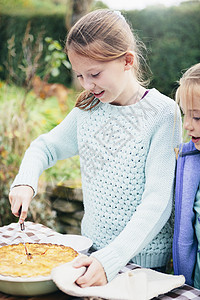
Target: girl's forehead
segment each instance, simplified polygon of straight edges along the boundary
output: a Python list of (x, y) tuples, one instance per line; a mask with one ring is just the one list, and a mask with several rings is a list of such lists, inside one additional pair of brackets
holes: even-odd
[(69, 51), (68, 54), (68, 56), (73, 68), (78, 69), (84, 68), (88, 69), (96, 67), (100, 65), (100, 62), (94, 60), (86, 56), (81, 55), (74, 51)]
[(190, 110), (200, 110), (200, 86), (196, 85), (190, 85), (184, 86), (183, 84), (180, 89), (180, 106), (185, 109)]

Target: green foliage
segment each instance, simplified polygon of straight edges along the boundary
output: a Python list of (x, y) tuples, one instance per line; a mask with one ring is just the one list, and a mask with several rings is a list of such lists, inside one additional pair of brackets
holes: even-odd
[(22, 51), (23, 55), (20, 63), (17, 65), (16, 57), (15, 36), (13, 36), (7, 41), (8, 47), (8, 58), (4, 64), (8, 72), (7, 82), (17, 84), (25, 87), (25, 93), (22, 104), (22, 108), (24, 107), (26, 100), (27, 93), (33, 88), (33, 80), (40, 70), (41, 66), (41, 57), (45, 55), (44, 59), (45, 65), (43, 68), (42, 73), (43, 81), (47, 82), (51, 76), (55, 77), (59, 76), (60, 72), (61, 65), (68, 69), (71, 69), (71, 64), (67, 61), (67, 57), (63, 50), (62, 46), (58, 41), (48, 37), (45, 38), (45, 41), (48, 46), (46, 51), (44, 54), (43, 32), (41, 31), (38, 35), (36, 40), (30, 32), (31, 28), (31, 24), (30, 21), (27, 25), (26, 29), (22, 43)]
[[(158, 89), (162, 92), (172, 97), (177, 86), (177, 80), (181, 77), (181, 72), (200, 60), (200, 47), (199, 43), (200, 29), (200, 3), (190, 3), (182, 4), (177, 7), (165, 8), (164, 6), (152, 7), (139, 11), (129, 11), (123, 12), (141, 40), (146, 44), (148, 51), (148, 62), (153, 75), (150, 87), (154, 87)], [(37, 41), (39, 34), (43, 31), (45, 36), (50, 36), (54, 41), (58, 41), (63, 48), (66, 35), (65, 18), (67, 7), (64, 0), (57, 0), (57, 5), (50, 0), (39, 1), (35, 0), (6, 1), (0, 0), (0, 8), (5, 5), (9, 5), (12, 9), (12, 1), (14, 1), (23, 7), (29, 7), (23, 15), (16, 9), (1, 10), (0, 17), (0, 78), (5, 80), (9, 76), (9, 72), (4, 64), (9, 60), (8, 53), (8, 46), (7, 41), (15, 36), (15, 63), (13, 67), (15, 71), (22, 60), (23, 53), (22, 48), (22, 42), (27, 25), (31, 20), (31, 30), (30, 34), (34, 37), (34, 41)], [(57, 82), (67, 85), (71, 85), (71, 72), (67, 70), (62, 62), (59, 69), (60, 73), (56, 78)], [(48, 60), (48, 45), (44, 46), (44, 50), (41, 59), (42, 63), (39, 69), (39, 75), (44, 75), (45, 59)], [(100, 1), (94, 1), (92, 9), (104, 7), (104, 4)], [(55, 14), (55, 7), (62, 7), (62, 12)], [(50, 82), (55, 82), (55, 78), (51, 75)], [(58, 74), (56, 67), (52, 74)], [(60, 64), (60, 57), (58, 57), (58, 64)], [(37, 16), (35, 10), (37, 8)]]
[(100, 1), (96, 0), (98, 1), (93, 1), (92, 4), (92, 8), (90, 9), (94, 10), (97, 9), (101, 9), (108, 8), (108, 6), (102, 1)]
[(47, 63), (45, 67), (45, 74), (49, 74), (53, 76), (53, 77), (57, 77), (60, 73), (60, 68), (62, 64), (68, 69), (71, 69), (71, 65), (67, 59), (66, 55), (63, 51), (63, 49), (61, 45), (57, 40), (53, 40), (52, 38), (48, 37), (46, 37), (45, 40), (45, 42), (49, 44), (48, 48), (49, 54), (48, 52), (45, 58), (45, 62), (47, 62)]
[[(10, 186), (19, 169), (20, 163), (25, 151), (29, 145), (37, 136), (50, 130), (61, 122), (74, 105), (74, 93), (70, 94), (67, 102), (69, 108), (67, 112), (63, 113), (58, 106), (57, 99), (53, 97), (43, 100), (35, 96), (32, 91), (28, 93), (25, 107), (22, 110), (22, 106), (25, 90), (16, 86), (12, 86), (0, 81), (0, 226), (16, 221), (16, 218), (11, 213), (8, 197)], [(41, 192), (40, 199), (34, 200), (30, 210), (29, 219), (40, 222), (49, 226), (53, 226), (55, 219), (55, 213), (50, 210), (48, 201), (44, 198), (46, 183), (59, 184), (67, 184), (68, 180), (80, 180), (80, 173), (79, 158), (76, 157), (67, 161), (59, 162), (53, 167), (45, 171), (40, 178), (40, 185), (39, 189)]]
[(157, 8), (155, 7), (150, 7), (141, 11), (126, 12), (126, 16), (132, 25), (133, 29), (136, 29), (139, 36), (146, 45), (148, 50), (149, 65), (153, 75), (152, 81), (150, 87), (155, 87), (166, 95), (173, 97), (177, 86), (177, 81), (181, 76), (182, 71), (183, 71), (192, 65), (200, 61), (200, 46), (199, 42), (200, 30), (200, 3), (188, 3), (177, 7), (166, 8), (161, 6)]
[[(3, 80), (7, 80), (14, 72), (16, 76), (14, 79), (16, 84), (23, 85), (25, 79), (23, 71), (22, 73), (23, 66), (31, 65), (37, 68), (39, 74), (42, 78), (46, 72), (45, 68), (50, 66), (50, 61), (52, 64), (52, 57), (55, 65), (56, 55), (58, 56), (58, 64), (61, 60), (62, 62), (59, 68), (60, 72), (57, 77), (56, 81), (66, 85), (70, 85), (71, 79), (71, 73), (66, 68), (65, 59), (67, 62), (66, 55), (60, 50), (49, 50), (49, 43), (45, 42), (45, 37), (49, 36), (52, 38), (52, 42), (57, 41), (63, 49), (65, 36), (66, 36), (66, 30), (64, 24), (64, 16), (58, 14), (53, 16), (49, 15), (45, 16), (37, 15), (39, 16), (31, 16), (25, 15), (21, 16), (17, 15), (0, 14), (0, 67), (1, 65), (0, 78)], [(49, 56), (50, 54), (51, 58), (47, 65), (47, 63), (44, 58)], [(49, 79), (50, 82), (55, 82), (55, 78), (51, 75)], [(12, 45), (12, 55), (8, 50)], [(11, 66), (14, 71), (11, 70)], [(12, 44), (8, 44), (12, 42)]]
[(67, 8), (65, 2), (65, 0), (36, 0), (0, 0), (0, 8), (3, 13), (7, 13), (9, 10), (9, 13), (14, 14), (18, 14), (22, 15), (24, 14), (28, 14), (30, 15), (39, 13), (42, 14), (46, 14), (46, 10), (53, 14), (58, 13), (63, 13)]
[[(17, 99), (20, 102), (20, 93), (18, 93), (16, 100), (13, 100), (11, 95), (12, 89), (7, 89), (7, 86), (1, 83), (0, 94), (0, 218), (0, 225), (4, 225), (6, 221), (9, 223), (15, 219), (10, 212), (10, 206), (8, 201), (8, 197), (9, 187), (11, 183), (12, 179), (15, 174), (20, 162), (20, 153), (24, 153), (24, 146), (28, 143), (27, 139), (29, 135), (31, 129), (28, 124), (25, 127), (25, 123), (20, 116), (21, 114), (19, 109), (20, 107), (17, 103)], [(20, 136), (20, 142), (18, 141)]]

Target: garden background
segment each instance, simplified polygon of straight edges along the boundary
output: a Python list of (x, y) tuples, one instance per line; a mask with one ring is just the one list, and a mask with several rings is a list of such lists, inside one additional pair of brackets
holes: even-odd
[[(72, 73), (69, 62), (63, 51), (64, 44), (67, 32), (75, 20), (88, 10), (107, 7), (102, 1), (82, 0), (0, 0), (0, 227), (17, 220), (11, 213), (8, 198), (10, 186), (17, 172), (24, 153), (30, 142), (40, 134), (48, 131), (61, 122), (73, 107), (79, 91)], [(147, 50), (144, 54), (149, 66), (147, 73), (151, 78), (150, 88), (155, 87), (161, 92), (173, 98), (177, 87), (177, 81), (185, 69), (200, 61), (200, 1), (185, 1), (177, 7), (152, 6), (142, 10), (121, 11), (132, 26), (134, 31), (146, 46)], [(49, 195), (60, 186), (63, 194), (63, 187), (76, 188), (81, 191), (81, 181), (79, 161), (79, 156), (58, 163), (40, 176), (39, 193), (32, 202), (28, 219), (42, 223), (61, 232), (68, 232), (72, 219), (65, 219), (66, 227), (58, 226), (57, 219), (59, 213), (56, 209), (56, 205), (53, 206)], [(49, 83), (56, 83), (64, 85), (67, 89), (67, 96), (66, 105), (61, 104), (55, 96), (47, 97), (43, 94), (34, 92), (32, 80), (36, 74), (43, 80)], [(77, 206), (80, 212), (82, 208), (79, 202)], [(79, 193), (76, 197), (81, 201), (81, 194)], [(81, 214), (77, 215), (77, 219), (81, 220)]]

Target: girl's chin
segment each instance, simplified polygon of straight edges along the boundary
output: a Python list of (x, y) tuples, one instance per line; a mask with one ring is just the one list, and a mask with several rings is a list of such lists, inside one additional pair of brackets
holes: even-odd
[(192, 141), (194, 144), (196, 149), (200, 151), (200, 138), (196, 138), (192, 137)]
[(195, 143), (195, 148), (200, 151), (200, 145), (196, 145)]

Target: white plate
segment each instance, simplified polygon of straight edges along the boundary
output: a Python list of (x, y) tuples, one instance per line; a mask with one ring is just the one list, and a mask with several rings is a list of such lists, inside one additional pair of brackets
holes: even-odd
[(13, 295), (22, 296), (34, 296), (46, 294), (54, 292), (59, 289), (57, 287), (50, 277), (51, 276), (42, 276), (26, 278), (18, 277), (4, 276), (0, 275), (0, 291), (4, 293)]
[(49, 237), (45, 239), (45, 243), (49, 243), (62, 245), (71, 247), (78, 252), (86, 254), (89, 249), (92, 245), (93, 243), (91, 239), (84, 236), (79, 235), (65, 234), (57, 234), (57, 235), (53, 237)]

